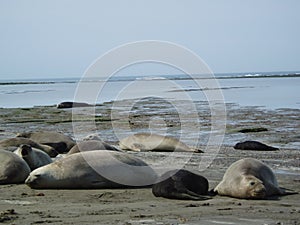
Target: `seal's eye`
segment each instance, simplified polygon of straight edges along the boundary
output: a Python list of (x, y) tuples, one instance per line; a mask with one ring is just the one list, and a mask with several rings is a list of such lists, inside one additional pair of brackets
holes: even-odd
[(251, 186), (255, 185), (255, 183), (256, 182), (252, 181), (250, 183)]

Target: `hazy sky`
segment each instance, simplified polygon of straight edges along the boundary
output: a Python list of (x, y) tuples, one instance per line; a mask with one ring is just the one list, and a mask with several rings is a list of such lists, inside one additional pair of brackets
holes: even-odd
[(299, 15), (300, 7), (300, 0), (146, 0), (12, 0), (0, 0), (0, 79), (21, 78), (80, 77), (89, 65), (98, 57), (114, 47), (129, 42), (143, 40), (162, 40), (177, 43), (186, 47), (197, 53), (210, 67), (215, 73), (226, 72), (275, 71), (300, 71), (300, 19)]

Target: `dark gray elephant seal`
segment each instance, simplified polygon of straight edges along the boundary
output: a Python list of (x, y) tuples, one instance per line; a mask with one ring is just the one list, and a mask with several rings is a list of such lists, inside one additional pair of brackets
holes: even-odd
[(33, 170), (39, 167), (52, 163), (52, 160), (49, 155), (42, 151), (37, 149), (33, 149), (28, 145), (21, 145), (18, 149), (13, 152), (22, 158), (23, 158), (30, 168), (32, 170)]
[(153, 169), (144, 162), (130, 155), (124, 153), (113, 151), (100, 151), (96, 150), (79, 153), (74, 153), (45, 166), (39, 168), (31, 172), (25, 182), (29, 187), (36, 189), (80, 189), (103, 188), (116, 188), (148, 186), (153, 184), (156, 180), (157, 176)]
[(0, 150), (0, 184), (10, 184), (23, 183), (31, 171), (29, 167), (25, 161), (17, 155), (12, 152), (7, 151), (3, 150)]
[(104, 142), (100, 141), (92, 140), (88, 140), (90, 141), (83, 141), (78, 143), (70, 149), (70, 151), (66, 154), (72, 154), (80, 152), (96, 150), (106, 150), (119, 151), (118, 149)]
[(58, 152), (54, 150), (54, 148), (50, 146), (37, 143), (34, 141), (27, 138), (21, 137), (15, 137), (17, 138), (13, 138), (5, 139), (0, 141), (0, 148), (3, 150), (14, 151), (19, 147), (22, 145), (30, 145), (31, 147), (39, 149), (47, 153), (50, 157), (54, 157), (58, 155)]
[(260, 142), (256, 141), (244, 141), (246, 142), (241, 142), (237, 143), (234, 147), (234, 149), (244, 150), (248, 150), (265, 151), (276, 151), (280, 149), (270, 146), (269, 146)]
[(208, 195), (208, 180), (204, 177), (186, 170), (181, 170), (175, 170), (169, 171), (163, 174), (159, 179), (160, 181), (152, 186), (152, 193), (157, 197), (162, 197), (171, 199), (192, 200), (206, 200), (211, 198), (203, 195)]
[[(62, 153), (68, 152), (76, 143), (73, 139), (68, 136), (58, 132), (44, 131), (41, 131), (37, 132), (31, 132), (19, 133), (16, 137), (21, 137), (28, 138), (40, 144), (44, 144), (49, 145), (54, 147), (57, 152)], [(65, 146), (64, 149), (60, 147)]]
[(222, 195), (245, 199), (263, 199), (269, 196), (280, 195), (295, 194), (295, 192), (288, 193), (283, 189), (279, 187), (275, 176), (271, 169), (266, 165), (260, 161), (252, 158), (246, 158), (237, 161), (232, 164), (227, 170), (224, 175), (222, 181), (218, 184), (214, 190), (215, 193)]
[(175, 151), (182, 152), (203, 152), (200, 150), (196, 150), (191, 148), (182, 142), (175, 138), (171, 137), (164, 136), (156, 134), (146, 133), (139, 133), (132, 135), (123, 139), (119, 142), (119, 146), (122, 150), (137, 151), (146, 151), (167, 152), (171, 152)]

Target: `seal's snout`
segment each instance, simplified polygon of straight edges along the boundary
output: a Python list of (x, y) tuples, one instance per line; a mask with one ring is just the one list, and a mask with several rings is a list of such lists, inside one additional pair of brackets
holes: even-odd
[(29, 154), (32, 150), (31, 146), (27, 145), (21, 145), (20, 147), (22, 156), (26, 156), (29, 155)]
[(30, 174), (25, 181), (25, 184), (29, 186), (30, 187), (34, 187), (38, 182), (40, 175), (36, 174), (37, 175)]
[(254, 190), (253, 195), (253, 197), (256, 198), (262, 198), (266, 197), (267, 193), (265, 188), (263, 185), (258, 187)]
[(59, 154), (58, 153), (57, 151), (53, 149), (52, 151), (51, 149), (49, 153), (48, 153), (50, 157), (55, 157)]

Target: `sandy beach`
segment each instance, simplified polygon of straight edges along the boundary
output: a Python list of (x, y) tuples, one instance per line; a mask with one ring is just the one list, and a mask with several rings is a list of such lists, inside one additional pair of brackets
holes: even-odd
[[(206, 201), (192, 201), (172, 200), (153, 197), (150, 188), (139, 189), (91, 190), (34, 190), (23, 184), (18, 185), (1, 185), (0, 210), (0, 223), (9, 224), (122, 224), (126, 225), (143, 224), (300, 224), (300, 194), (265, 200), (244, 200), (218, 196)], [(300, 192), (300, 162), (299, 109), (288, 109), (268, 110), (258, 107), (242, 107), (232, 104), (227, 104), (226, 132), (220, 151), (211, 146), (207, 152), (199, 154), (194, 154), (184, 167), (191, 170), (199, 171), (199, 161), (212, 157), (215, 158), (206, 170), (199, 172), (208, 179), (210, 189), (215, 187), (230, 164), (239, 159), (249, 157), (260, 159), (274, 170), (280, 186)], [(59, 131), (74, 137), (73, 128), (75, 123), (81, 136), (75, 138), (80, 139), (92, 133), (100, 133), (102, 138), (112, 144), (118, 144), (112, 128), (110, 114), (111, 103), (97, 106), (94, 118), (96, 122), (96, 127), (83, 126), (90, 117), (78, 117), (72, 122), (72, 111), (58, 109), (54, 106), (45, 107), (0, 109), (0, 140), (11, 137), (19, 132), (44, 130)], [(167, 131), (175, 136), (180, 128), (176, 114), (166, 106), (159, 106), (160, 110), (149, 107), (155, 102), (143, 102), (143, 106), (131, 113), (130, 122), (132, 131), (137, 133), (149, 129), (147, 122), (154, 116), (163, 118), (167, 125)], [(257, 140), (281, 149), (273, 152), (241, 151), (232, 149), (235, 143), (246, 140)], [(205, 148), (210, 129), (209, 110), (206, 103), (199, 102), (198, 107), (201, 124), (201, 140), (196, 144), (201, 148)], [(140, 152), (142, 153), (131, 153), (153, 166), (170, 153)], [(268, 131), (251, 133), (239, 133), (239, 129), (263, 127)], [(193, 145), (194, 134), (188, 134), (187, 143)], [(217, 156), (211, 154), (214, 150), (218, 151)]]

